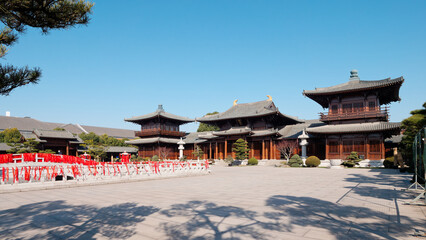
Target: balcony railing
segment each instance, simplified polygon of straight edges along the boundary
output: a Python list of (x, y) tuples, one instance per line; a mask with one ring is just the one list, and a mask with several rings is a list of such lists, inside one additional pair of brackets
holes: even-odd
[(166, 136), (170, 136), (183, 137), (185, 134), (185, 132), (175, 131), (166, 130), (158, 129), (145, 129), (147, 130), (139, 131), (135, 131), (135, 136), (141, 137), (152, 136), (157, 136), (161, 135)]
[(386, 106), (385, 108), (376, 110), (368, 111), (344, 112), (346, 113), (330, 113), (328, 112), (320, 113), (320, 120), (324, 122), (334, 121), (345, 120), (360, 119), (375, 118), (379, 118), (388, 120), (389, 115), (388, 113), (388, 109)]

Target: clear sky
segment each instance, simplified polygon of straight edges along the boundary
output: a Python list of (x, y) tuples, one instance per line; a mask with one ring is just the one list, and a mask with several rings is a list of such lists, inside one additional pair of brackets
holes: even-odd
[[(358, 1), (341, 1), (297, 0), (293, 1), (205, 0), (148, 1), (134, 0), (123, 1), (109, 0), (96, 0), (90, 25), (51, 32), (45, 36), (38, 30), (29, 29), (10, 50), (6, 58), (0, 60), (1, 64), (10, 63), (17, 66), (41, 67), (43, 76), (39, 84), (24, 86), (13, 91), (10, 96), (0, 97), (0, 115), (10, 110), (12, 116), (22, 117), (27, 116), (43, 121), (133, 129), (138, 129), (137, 125), (124, 122), (124, 118), (146, 114), (155, 111), (158, 104), (163, 104), (165, 110), (171, 113), (192, 118), (200, 117), (209, 112), (227, 110), (235, 99), (240, 103), (262, 101), (269, 94), (282, 113), (305, 119), (317, 119), (319, 112), (324, 111), (317, 103), (302, 95), (302, 91), (335, 85), (348, 81), (351, 69), (358, 69), (361, 80), (377, 80), (402, 76), (406, 79), (399, 93), (402, 101), (390, 104), (391, 121), (400, 121), (409, 116), (410, 110), (421, 108), (426, 99), (426, 1)], [(187, 124), (182, 129), (188, 131), (196, 131), (196, 124)]]

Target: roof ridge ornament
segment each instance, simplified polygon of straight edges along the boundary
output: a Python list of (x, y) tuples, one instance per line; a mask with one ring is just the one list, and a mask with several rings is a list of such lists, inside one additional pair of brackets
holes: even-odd
[(358, 81), (359, 83), (360, 79), (358, 75), (358, 70), (354, 69), (350, 71), (350, 75), (351, 73), (349, 80), (350, 81)]
[(234, 99), (233, 106), (234, 106), (238, 105), (237, 104), (238, 99), (236, 99), (235, 101)]
[(157, 112), (164, 112), (163, 106), (164, 105), (160, 104), (158, 106)]
[(267, 101), (272, 101), (272, 97), (269, 95), (265, 95), (269, 98), (268, 99)]

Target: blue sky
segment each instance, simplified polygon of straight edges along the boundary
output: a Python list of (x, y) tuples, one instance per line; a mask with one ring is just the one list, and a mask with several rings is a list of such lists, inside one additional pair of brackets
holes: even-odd
[[(29, 29), (10, 50), (6, 58), (0, 60), (2, 64), (8, 63), (18, 66), (40, 67), (43, 71), (43, 76), (39, 84), (22, 87), (15, 90), (8, 96), (0, 96), (0, 115), (9, 110), (13, 116), (28, 116), (44, 121), (133, 129), (138, 129), (137, 125), (124, 122), (124, 118), (145, 114), (156, 110), (158, 104), (162, 104), (167, 112), (192, 118), (200, 117), (209, 112), (227, 110), (236, 98), (240, 103), (264, 100), (270, 94), (282, 113), (305, 119), (317, 119), (319, 112), (324, 111), (318, 104), (302, 95), (302, 90), (335, 85), (348, 81), (350, 69), (358, 69), (361, 80), (375, 80), (404, 76), (405, 80), (400, 92), (402, 101), (390, 104), (391, 121), (400, 121), (409, 116), (410, 110), (419, 108), (426, 100), (426, 13), (426, 1), (261, 1), (242, 0), (238, 1), (147, 1), (131, 0), (127, 1), (97, 0), (89, 25), (54, 31), (45, 36), (38, 30)], [(182, 129), (188, 131), (196, 131), (196, 124), (187, 124)]]

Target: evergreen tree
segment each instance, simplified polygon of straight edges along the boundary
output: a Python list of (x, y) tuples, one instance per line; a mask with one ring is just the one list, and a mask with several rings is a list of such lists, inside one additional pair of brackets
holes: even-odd
[(204, 153), (201, 148), (197, 145), (192, 153), (197, 159), (202, 158), (203, 158), (204, 154)]
[(245, 140), (240, 138), (240, 139), (237, 140), (233, 145), (232, 151), (235, 152), (235, 159), (238, 160), (243, 160), (248, 158), (250, 149), (249, 151), (247, 140), (246, 142)]
[[(221, 129), (217, 126), (204, 123), (200, 123), (199, 128), (198, 126), (197, 132), (214, 131), (218, 131)], [(205, 114), (208, 115), (214, 115), (219, 113), (216, 111), (214, 112)]]
[(406, 119), (402, 120), (402, 128), (404, 132), (403, 137), (399, 146), (399, 150), (400, 150), (403, 156), (406, 163), (410, 168), (414, 168), (412, 161), (413, 155), (413, 151), (412, 149), (415, 136), (426, 124), (426, 101), (423, 105), (423, 109), (414, 110), (410, 112), (411, 116)]
[[(90, 2), (79, 0), (2, 0), (0, 3), (0, 20), (3, 25), (0, 31), (0, 58), (2, 58), (8, 53), (8, 48), (18, 40), (18, 34), (22, 34), (27, 27), (38, 28), (44, 33), (48, 33), (51, 29), (66, 29), (76, 25), (87, 24), (89, 20), (89, 15), (94, 4)], [(32, 83), (37, 83), (41, 76), (41, 70), (38, 68), (31, 69), (27, 67), (18, 68), (8, 64), (4, 65), (0, 65), (0, 95), (8, 95), (14, 89), (21, 86)]]

